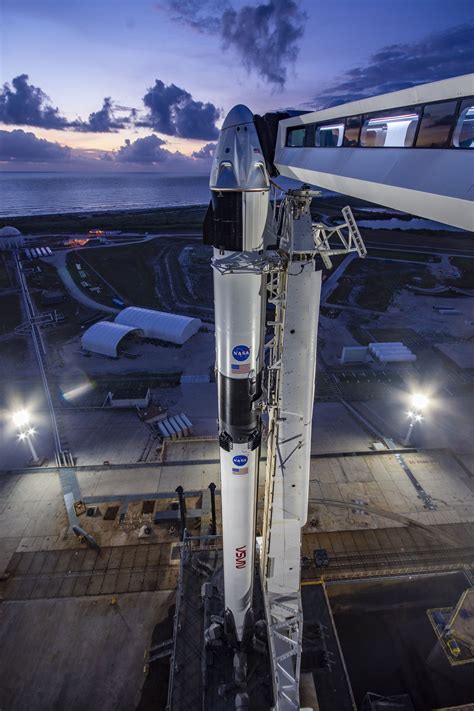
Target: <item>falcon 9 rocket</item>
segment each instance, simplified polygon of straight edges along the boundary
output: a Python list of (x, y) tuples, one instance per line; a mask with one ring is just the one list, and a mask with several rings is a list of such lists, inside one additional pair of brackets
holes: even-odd
[(218, 385), (219, 433), (224, 562), (225, 619), (227, 632), (237, 645), (241, 644), (252, 631), (252, 604), (254, 569), (256, 500), (261, 428), (260, 411), (256, 402), (260, 398), (263, 361), (265, 286), (261, 268), (265, 226), (269, 209), (269, 178), (252, 114), (247, 107), (238, 104), (228, 113), (221, 130), (211, 170), (210, 186), (212, 198), (204, 224), (204, 242), (214, 246), (212, 263), (214, 283), (217, 381)]

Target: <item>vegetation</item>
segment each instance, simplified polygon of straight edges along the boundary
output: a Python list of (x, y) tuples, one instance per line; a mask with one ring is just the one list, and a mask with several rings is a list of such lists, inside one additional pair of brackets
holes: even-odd
[[(4, 358), (7, 364), (4, 371), (4, 376), (6, 376), (6, 368), (11, 366), (8, 365), (13, 362), (17, 365), (22, 364), (27, 358), (29, 353), (28, 344), (28, 339), (24, 337), (14, 337), (0, 342), (0, 359)], [(10, 382), (10, 377), (5, 377), (5, 382)]]
[(0, 334), (7, 334), (13, 332), (14, 328), (20, 324), (22, 320), (21, 300), (19, 293), (12, 293), (10, 294), (5, 294), (0, 296)]
[(10, 282), (9, 274), (5, 262), (5, 255), (3, 255), (3, 259), (0, 262), (0, 289), (7, 288), (11, 287), (12, 285)]
[(148, 232), (155, 232), (165, 229), (201, 230), (206, 209), (205, 205), (170, 208), (160, 208), (144, 210), (135, 210), (116, 212), (99, 212), (75, 213), (56, 215), (46, 215), (19, 217), (14, 219), (14, 226), (24, 234), (81, 234), (96, 228), (104, 230), (141, 233)]
[(329, 303), (357, 306), (363, 309), (381, 312), (386, 310), (397, 292), (411, 282), (415, 276), (419, 279), (418, 286), (426, 288), (431, 288), (437, 285), (436, 280), (428, 266), (386, 261), (379, 262), (355, 260), (350, 264), (335, 290), (328, 299)]
[(464, 257), (450, 257), (450, 263), (459, 270), (460, 274), (459, 278), (449, 281), (449, 283), (456, 287), (474, 290), (474, 258)]
[(337, 285), (333, 292), (329, 295), (328, 302), (334, 304), (349, 304), (349, 296), (354, 286), (352, 281), (349, 277), (342, 276), (339, 280)]
[[(79, 286), (81, 281), (78, 270), (72, 262), (79, 263), (87, 274), (87, 282), (94, 281), (94, 285), (100, 284), (102, 289), (100, 294), (90, 293), (89, 289), (81, 289), (92, 298), (108, 305), (117, 306), (111, 299), (118, 296), (126, 302), (139, 306), (159, 308), (158, 300), (156, 295), (154, 270), (151, 261), (151, 257), (156, 256), (156, 247), (152, 241), (144, 244), (130, 245), (110, 248), (106, 247), (80, 251), (69, 254), (67, 260), (68, 268), (73, 278)], [(99, 273), (102, 280), (97, 277)]]
[(368, 252), (368, 258), (374, 257), (383, 258), (388, 260), (393, 259), (407, 261), (414, 261), (432, 263), (441, 263), (441, 258), (437, 255), (427, 254), (423, 253), (398, 251), (394, 250), (374, 249), (370, 248)]
[[(102, 276), (93, 269), (84, 258), (82, 253), (74, 252), (67, 253), (66, 264), (69, 272), (74, 282), (81, 291), (91, 299), (98, 302), (111, 307), (118, 308), (118, 305), (112, 300), (122, 298), (117, 293), (113, 287), (103, 280)], [(80, 264), (81, 270), (77, 269)]]

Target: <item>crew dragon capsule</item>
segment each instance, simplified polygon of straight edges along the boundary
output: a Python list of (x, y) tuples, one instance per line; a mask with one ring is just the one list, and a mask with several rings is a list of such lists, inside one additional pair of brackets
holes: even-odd
[(222, 127), (216, 149), (210, 177), (211, 200), (204, 224), (204, 242), (214, 246), (212, 263), (214, 283), (217, 380), (218, 384), (219, 432), (224, 563), (225, 620), (228, 640), (241, 646), (252, 632), (253, 622), (251, 609), (253, 592), (256, 500), (261, 424), (260, 412), (256, 403), (261, 394), (261, 376), (263, 364), (264, 287), (260, 256), (264, 248), (264, 233), (269, 207), (269, 179), (252, 113), (246, 106), (238, 105), (229, 112)]

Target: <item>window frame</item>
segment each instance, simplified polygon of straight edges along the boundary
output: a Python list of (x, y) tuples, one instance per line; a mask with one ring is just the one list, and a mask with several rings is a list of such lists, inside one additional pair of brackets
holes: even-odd
[[(306, 138), (308, 125), (303, 124), (296, 126), (292, 126), (287, 128), (285, 138), (285, 148), (300, 148), (305, 147), (306, 143)], [(304, 131), (303, 145), (299, 146), (289, 145), (289, 138), (290, 134), (297, 131)]]
[[(415, 135), (413, 148), (424, 150), (447, 150), (453, 147), (452, 144), (452, 138), (455, 126), (456, 126), (459, 115), (460, 100), (455, 97), (448, 99), (444, 99), (426, 103), (421, 106), (421, 110), (419, 122)], [(451, 102), (455, 102), (456, 104), (452, 117), (451, 124), (445, 146), (438, 146), (434, 147), (430, 146), (420, 146), (416, 145), (419, 135), (426, 108), (440, 104), (448, 103)]]
[(474, 95), (472, 96), (461, 97), (458, 101), (458, 105), (456, 111), (456, 120), (454, 123), (450, 137), (450, 143), (449, 147), (457, 151), (462, 150), (468, 150), (472, 152), (473, 148), (457, 146), (453, 145), (454, 132), (455, 132), (460, 117), (462, 104), (465, 102), (471, 102), (474, 107)]
[[(285, 147), (292, 148), (299, 148), (308, 147), (320, 149), (332, 149), (336, 148), (355, 149), (369, 149), (373, 148), (391, 150), (448, 150), (453, 149), (457, 151), (464, 150), (474, 150), (471, 148), (454, 146), (452, 142), (455, 129), (460, 116), (460, 108), (463, 103), (471, 100), (474, 107), (474, 96), (464, 96), (458, 97), (446, 98), (424, 103), (419, 103), (392, 108), (385, 111), (414, 110), (419, 110), (417, 125), (411, 146), (365, 146), (361, 144), (362, 129), (366, 120), (381, 113), (383, 109), (362, 114), (353, 114), (341, 118), (337, 118), (290, 127), (286, 130)], [(453, 115), (446, 145), (442, 147), (418, 146), (417, 142), (424, 115), (425, 108), (455, 101), (456, 105)], [(344, 124), (342, 146), (331, 147), (315, 145), (316, 128), (327, 124)], [(348, 119), (359, 118), (361, 119), (359, 128), (357, 145), (353, 146), (345, 145), (344, 141)], [(288, 133), (293, 130), (305, 128), (304, 146), (288, 146)]]

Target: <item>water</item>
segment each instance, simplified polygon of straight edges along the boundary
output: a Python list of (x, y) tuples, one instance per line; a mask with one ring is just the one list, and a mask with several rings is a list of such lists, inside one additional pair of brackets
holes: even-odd
[(2, 172), (0, 176), (0, 218), (33, 215), (85, 212), (114, 211), (187, 205), (206, 204), (209, 200), (208, 175), (196, 176), (183, 176), (147, 173), (94, 174), (80, 173)]

